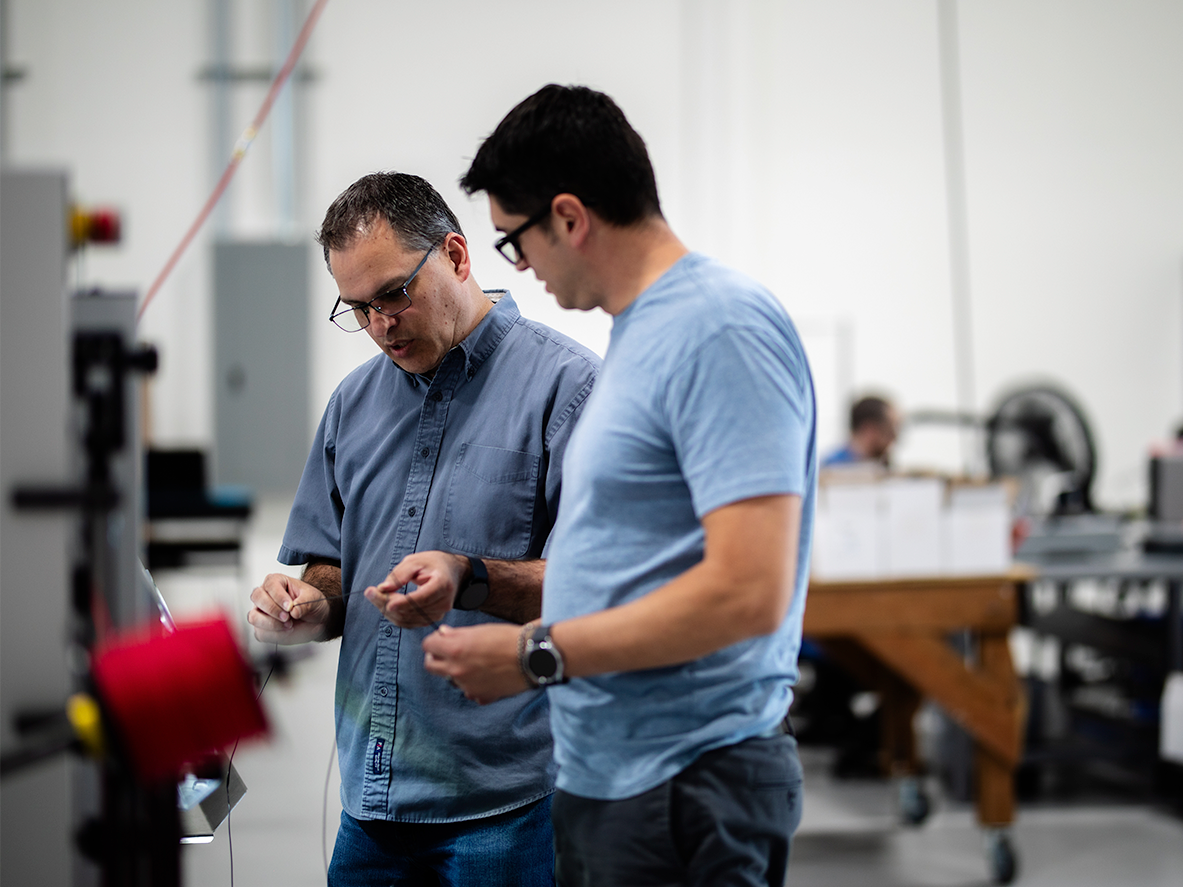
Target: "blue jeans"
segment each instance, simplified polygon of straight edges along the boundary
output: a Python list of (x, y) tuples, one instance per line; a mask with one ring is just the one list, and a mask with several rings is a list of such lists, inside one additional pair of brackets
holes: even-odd
[(557, 884), (564, 887), (784, 887), (791, 837), (801, 818), (802, 770), (794, 737), (783, 735), (770, 738), (757, 738), (706, 753), (667, 782), (634, 797), (612, 801), (588, 799), (557, 791), (553, 806)]
[(553, 835), (550, 821), (551, 797), (492, 817), (451, 823), (408, 823), (388, 821), (358, 821), (343, 811), (328, 875), (328, 887), (372, 887), (396, 884), (429, 887), (473, 887), (486, 884), (508, 887), (554, 887)]

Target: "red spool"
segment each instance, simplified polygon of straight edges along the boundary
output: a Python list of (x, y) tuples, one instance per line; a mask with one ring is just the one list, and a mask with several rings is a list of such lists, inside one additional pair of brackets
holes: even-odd
[(200, 759), (239, 740), (268, 732), (267, 721), (256, 697), (253, 676), (236, 643), (227, 619), (221, 617), (211, 620), (177, 624), (175, 632), (161, 635), (158, 629), (146, 628), (106, 641), (95, 653), (91, 670), (108, 713), (114, 719), (139, 775), (146, 781), (176, 776), (185, 764)]

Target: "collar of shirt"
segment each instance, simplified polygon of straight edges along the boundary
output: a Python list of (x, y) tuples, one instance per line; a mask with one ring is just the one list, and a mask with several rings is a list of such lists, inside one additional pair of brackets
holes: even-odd
[[(452, 349), (436, 369), (437, 374), (456, 352), (463, 356), (466, 378), (472, 379), (481, 365), (494, 351), (520, 317), (520, 311), (507, 289), (484, 290), (494, 305), (473, 331)], [(429, 388), (433, 378), (422, 374), (410, 373), (399, 367), (414, 388), (422, 384)]]

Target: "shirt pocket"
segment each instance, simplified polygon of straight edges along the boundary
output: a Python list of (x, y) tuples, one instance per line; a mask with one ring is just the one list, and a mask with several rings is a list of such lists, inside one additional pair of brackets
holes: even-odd
[(465, 443), (460, 447), (450, 481), (443, 530), (444, 541), (452, 550), (503, 559), (523, 558), (529, 552), (540, 471), (541, 457), (525, 452)]

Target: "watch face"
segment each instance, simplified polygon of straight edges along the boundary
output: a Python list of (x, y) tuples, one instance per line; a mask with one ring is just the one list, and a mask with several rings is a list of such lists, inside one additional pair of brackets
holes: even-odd
[(535, 649), (528, 654), (528, 664), (531, 672), (540, 679), (545, 679), (553, 677), (557, 670), (557, 664), (554, 654), (548, 649)]
[(487, 583), (479, 582), (473, 582), (461, 592), (454, 605), (457, 609), (466, 610), (475, 610), (484, 604), (489, 594), (489, 587)]

